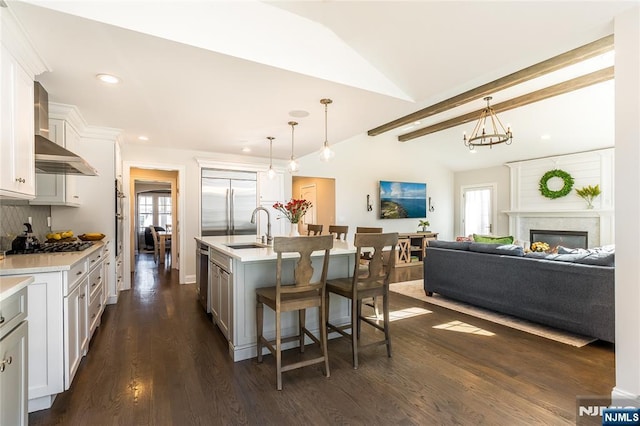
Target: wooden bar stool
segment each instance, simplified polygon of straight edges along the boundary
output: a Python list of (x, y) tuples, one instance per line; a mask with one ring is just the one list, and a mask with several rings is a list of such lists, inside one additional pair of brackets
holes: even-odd
[(346, 236), (348, 232), (348, 226), (336, 225), (330, 225), (328, 229), (329, 234), (335, 234), (337, 240), (346, 240)]
[[(276, 363), (277, 389), (282, 391), (282, 373), (294, 369), (318, 363), (324, 362), (326, 378), (330, 376), (327, 347), (327, 337), (325, 299), (326, 282), (330, 250), (333, 246), (333, 236), (282, 237), (275, 237), (273, 244), (273, 250), (277, 253), (276, 272), (276, 285), (271, 287), (256, 288), (256, 297), (257, 361), (262, 362), (262, 345), (266, 346), (275, 357)], [(321, 347), (322, 356), (282, 366), (282, 344), (291, 341), (299, 341), (300, 352), (304, 352), (304, 342), (306, 335)], [(299, 330), (297, 335), (283, 338), (281, 334), (281, 318), (282, 312), (298, 311)], [(300, 259), (295, 263), (294, 275), (294, 283), (286, 286), (282, 281), (284, 253), (297, 253)], [(275, 325), (276, 333), (275, 340), (269, 341), (263, 335), (263, 305), (270, 307), (275, 313)], [(319, 313), (319, 339), (308, 330), (305, 325), (306, 308), (318, 307)], [(316, 282), (311, 282), (314, 270), (311, 261), (311, 253), (320, 250), (324, 250), (322, 269), (320, 280)]]
[[(327, 281), (326, 290), (326, 304), (327, 316), (329, 311), (329, 297), (331, 292), (351, 300), (351, 324), (336, 326), (327, 322), (328, 329), (334, 331), (351, 340), (352, 346), (353, 368), (358, 369), (358, 350), (373, 345), (386, 345), (388, 357), (391, 357), (391, 345), (389, 329), (389, 281), (390, 275), (395, 265), (395, 256), (383, 256), (383, 248), (391, 246), (392, 253), (396, 248), (398, 237), (398, 233), (388, 233), (384, 234), (356, 234), (354, 244), (356, 248), (356, 261), (360, 258), (363, 248), (373, 248), (373, 254), (366, 271), (362, 271), (356, 262), (353, 277), (347, 278), (334, 279)], [(361, 308), (363, 298), (382, 297), (383, 301), (383, 325), (362, 315)], [(359, 330), (362, 321), (384, 332), (384, 339), (363, 345), (359, 345), (360, 337)], [(352, 329), (348, 334), (345, 329)], [(388, 259), (387, 265), (384, 260)]]
[[(356, 227), (356, 233), (383, 233), (383, 228), (379, 227)], [(367, 265), (371, 258), (371, 252), (367, 251), (362, 252), (359, 260), (362, 268), (366, 269), (366, 265)], [(376, 318), (380, 318), (380, 314), (377, 302), (377, 298), (373, 297), (371, 301), (364, 303), (368, 306), (374, 309), (375, 314)]]
[(323, 226), (322, 224), (308, 224), (307, 227), (307, 235), (320, 235), (322, 234)]

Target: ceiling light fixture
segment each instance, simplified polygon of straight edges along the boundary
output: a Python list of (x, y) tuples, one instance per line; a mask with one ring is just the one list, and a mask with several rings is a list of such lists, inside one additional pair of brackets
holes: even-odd
[[(498, 118), (490, 104), (492, 97), (488, 96), (483, 99), (487, 102), (487, 106), (483, 109), (480, 117), (469, 139), (464, 131), (463, 138), (464, 143), (471, 151), (477, 146), (489, 146), (490, 148), (494, 145), (505, 143), (509, 146), (512, 142), (512, 133), (509, 124), (506, 130)], [(487, 133), (486, 122), (489, 117), (492, 128), (492, 133)]]
[(288, 166), (288, 171), (291, 173), (297, 172), (299, 169), (299, 164), (294, 155), (294, 129), (297, 124), (298, 126), (298, 123), (294, 121), (289, 121), (288, 123), (291, 127), (291, 155), (290, 160)]
[(271, 136), (270, 136), (266, 138), (269, 140), (270, 148), (270, 159), (269, 168), (267, 172), (268, 178), (273, 180), (276, 174), (276, 173), (272, 165), (272, 147), (273, 141), (275, 138)]
[(327, 114), (328, 104), (332, 103), (332, 99), (325, 99), (327, 98), (319, 100), (321, 101), (319, 102), (325, 106), (325, 139), (322, 147), (320, 151), (320, 159), (323, 161), (329, 161), (336, 155), (333, 151), (329, 146), (327, 135)]
[(138, 139), (141, 141), (147, 141), (150, 139), (147, 136), (141, 135), (137, 137), (139, 138)]
[(96, 77), (101, 81), (105, 83), (114, 84), (116, 84), (120, 82), (120, 78), (116, 76), (108, 74), (97, 74)]

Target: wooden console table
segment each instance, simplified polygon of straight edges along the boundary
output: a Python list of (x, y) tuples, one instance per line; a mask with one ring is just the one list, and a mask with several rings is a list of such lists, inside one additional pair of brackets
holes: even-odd
[(424, 258), (428, 241), (433, 240), (437, 240), (438, 233), (426, 232), (418, 232), (414, 233), (399, 233), (398, 246), (396, 253), (396, 266), (399, 267), (422, 264)]

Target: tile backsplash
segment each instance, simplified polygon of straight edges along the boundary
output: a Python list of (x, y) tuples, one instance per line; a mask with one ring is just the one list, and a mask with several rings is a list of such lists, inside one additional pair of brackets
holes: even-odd
[(10, 250), (12, 241), (17, 235), (21, 235), (24, 230), (23, 223), (28, 222), (28, 218), (31, 217), (32, 228), (35, 235), (40, 242), (46, 241), (45, 235), (50, 232), (50, 228), (48, 224), (47, 218), (51, 216), (51, 206), (35, 206), (29, 205), (28, 201), (16, 200), (0, 200), (0, 250)]

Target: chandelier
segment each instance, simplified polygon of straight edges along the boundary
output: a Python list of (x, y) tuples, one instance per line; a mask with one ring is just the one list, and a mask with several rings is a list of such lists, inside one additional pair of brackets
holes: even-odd
[(294, 121), (289, 121), (288, 123), (291, 127), (291, 155), (290, 160), (288, 166), (288, 172), (293, 173), (299, 170), (299, 164), (294, 155), (294, 129), (295, 127), (298, 123)]
[[(491, 149), (493, 145), (505, 143), (510, 146), (513, 137), (510, 126), (504, 127), (495, 113), (494, 109), (490, 106), (491, 96), (488, 96), (483, 99), (487, 102), (487, 106), (483, 109), (480, 117), (470, 137), (468, 139), (465, 131), (463, 135), (463, 139), (465, 146), (472, 150), (477, 146), (489, 146)], [(487, 133), (486, 123), (489, 118), (492, 129), (491, 133)]]
[(325, 139), (322, 147), (320, 151), (320, 159), (323, 161), (330, 161), (335, 155), (334, 151), (330, 147), (328, 142), (327, 133), (327, 114), (328, 104), (332, 104), (332, 100), (326, 98), (320, 100), (320, 103), (324, 105), (325, 109)]

